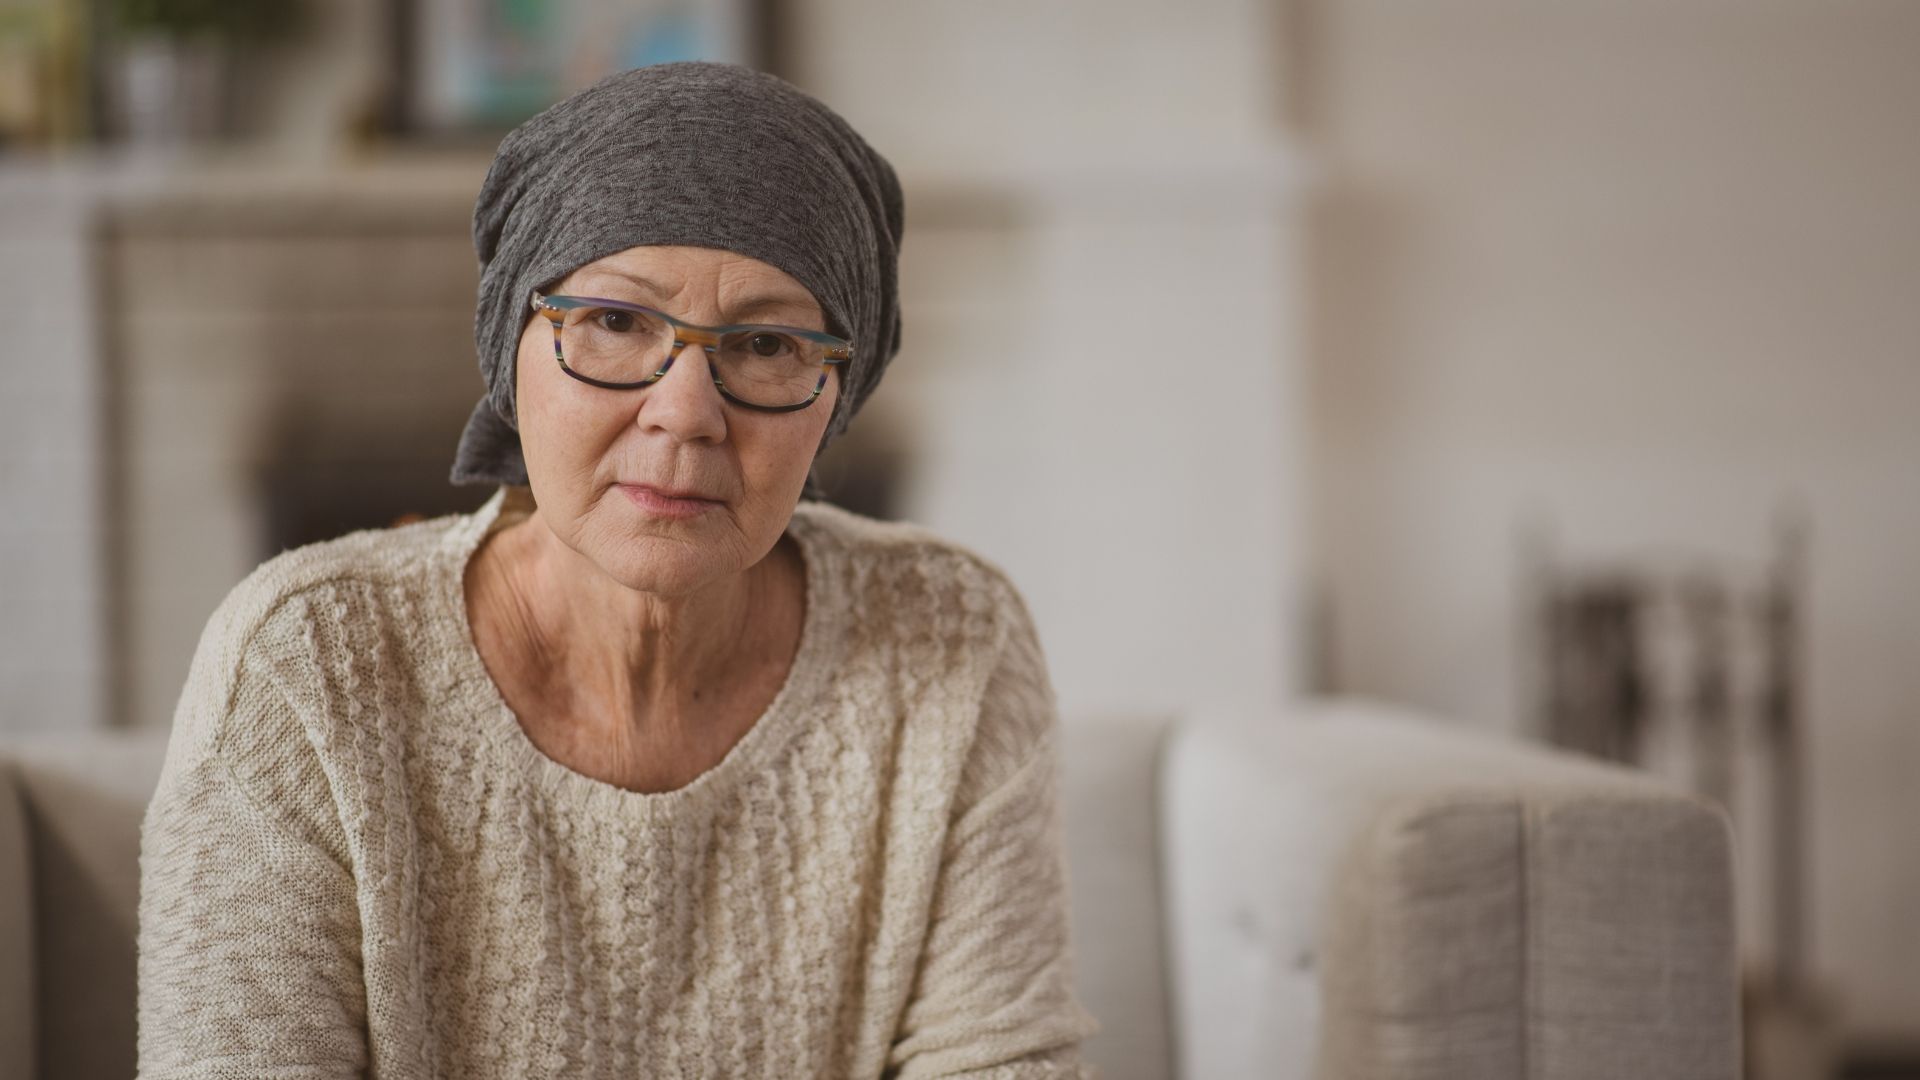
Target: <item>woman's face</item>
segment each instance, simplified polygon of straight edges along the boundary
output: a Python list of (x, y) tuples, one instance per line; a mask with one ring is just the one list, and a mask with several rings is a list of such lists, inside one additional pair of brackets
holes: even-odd
[[(551, 323), (531, 312), (519, 342), (516, 376), (517, 414), (522, 448), (539, 515), (561, 540), (629, 588), (664, 595), (682, 595), (755, 564), (773, 548), (789, 522), (838, 395), (837, 376), (808, 408), (784, 413), (756, 411), (725, 400), (713, 384), (705, 350), (687, 346), (661, 380), (643, 388), (616, 390), (593, 386), (566, 375), (555, 361)], [(586, 264), (547, 290), (549, 294), (589, 296), (643, 304), (697, 325), (764, 322), (824, 331), (823, 311), (807, 289), (785, 272), (758, 260), (726, 251), (684, 246), (641, 246)]]

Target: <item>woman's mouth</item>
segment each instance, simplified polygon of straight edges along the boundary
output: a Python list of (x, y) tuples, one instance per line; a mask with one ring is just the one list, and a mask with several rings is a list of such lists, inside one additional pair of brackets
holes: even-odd
[(691, 493), (677, 492), (640, 484), (616, 484), (622, 494), (644, 512), (655, 516), (679, 519), (693, 518), (721, 506), (721, 501), (700, 497)]

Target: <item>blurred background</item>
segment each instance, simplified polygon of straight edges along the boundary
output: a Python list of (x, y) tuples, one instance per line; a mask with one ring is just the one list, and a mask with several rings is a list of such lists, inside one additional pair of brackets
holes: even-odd
[(167, 724), (201, 625), (229, 587), (271, 553), (356, 528), (473, 508), (490, 493), (445, 484), (454, 444), (474, 399), (472, 200), (501, 133), (610, 71), (680, 57), (743, 61), (784, 76), (836, 108), (900, 169), (907, 194), (904, 349), (883, 390), (819, 469), (835, 499), (870, 514), (923, 521), (1004, 565), (1034, 606), (1063, 708), (1269, 714), (1300, 693), (1352, 693), (1645, 765), (1723, 801), (1735, 812), (1754, 1075), (1920, 1076), (1920, 5), (1903, 2), (1213, 0), (955, 4), (880, 0), (0, 0), (0, 732)]

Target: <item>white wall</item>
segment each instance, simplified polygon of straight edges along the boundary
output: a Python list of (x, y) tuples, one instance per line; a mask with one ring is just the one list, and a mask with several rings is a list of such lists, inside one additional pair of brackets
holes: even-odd
[(1088, 154), (1158, 163), (1185, 147), (1242, 146), (1276, 137), (1276, 5), (1258, 0), (1192, 0), (1178, 5), (1151, 0), (986, 0), (956, 4), (937, 0), (795, 0), (789, 5), (795, 81), (833, 106), (890, 158), (918, 170), (945, 172), (1049, 162)]
[[(102, 418), (107, 388), (100, 382), (92, 234), (102, 199), (159, 184), (168, 168), (190, 166), (191, 161), (127, 160), (111, 150), (78, 150), (58, 159), (0, 158), (0, 297), (0, 407), (0, 573), (0, 732), (92, 726), (107, 723), (115, 695), (109, 683), (103, 508)], [(384, 29), (376, 0), (334, 0), (315, 6), (307, 36), (247, 58), (239, 119), (272, 158), (319, 164), (344, 150), (352, 115), (372, 104)]]
[(1316, 218), (1311, 301), (1316, 560), (1331, 599), (1338, 684), (1495, 728), (1523, 724), (1523, 657), (1518, 642), (1519, 532), (1531, 516), (1551, 515), (1571, 556), (1689, 551), (1756, 562), (1766, 552), (1775, 510), (1797, 497), (1813, 518), (1809, 693), (1813, 947), (1845, 998), (1847, 1027), (1862, 1036), (1920, 1035), (1920, 850), (1912, 830), (1920, 809), (1920, 385), (1920, 5), (1893, 3), (1759, 5), (1348, 0), (1310, 4), (1312, 80), (1305, 114), (1334, 179)]
[(1179, 6), (1142, 2), (965, 5), (867, 0), (809, 0), (794, 11), (796, 80), (843, 114), (903, 172), (909, 211), (902, 266), (905, 331), (902, 355), (861, 424), (886, 417), (913, 436), (906, 514), (974, 547), (1007, 568), (1033, 607), (1063, 709), (1276, 714), (1295, 681), (1300, 543), (1295, 218), (1299, 179), (1274, 117), (1275, 30), (1266, 4), (1221, 0)]
[(0, 639), (0, 733), (96, 724), (109, 699), (103, 650), (103, 553), (96, 523), (100, 458), (97, 402), (102, 389), (94, 363), (94, 324), (84, 229), (91, 197), (83, 178), (65, 174), (0, 172), (0, 297), (0, 391)]

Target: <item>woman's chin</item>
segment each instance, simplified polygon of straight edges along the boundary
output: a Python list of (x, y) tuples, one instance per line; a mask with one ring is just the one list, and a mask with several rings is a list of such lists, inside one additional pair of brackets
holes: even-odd
[(712, 542), (702, 543), (699, 536), (643, 536), (626, 539), (605, 541), (586, 553), (608, 577), (633, 590), (665, 597), (687, 596), (743, 567), (725, 565), (726, 545)]

